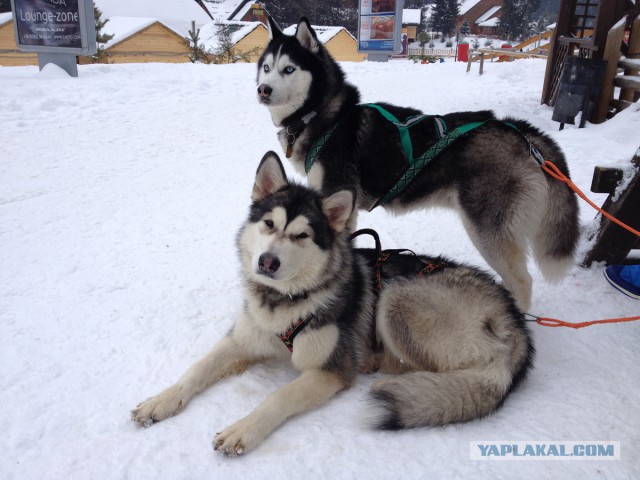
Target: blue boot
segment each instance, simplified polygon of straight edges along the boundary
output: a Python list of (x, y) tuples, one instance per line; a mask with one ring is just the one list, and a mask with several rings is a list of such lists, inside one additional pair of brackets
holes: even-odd
[(640, 299), (640, 265), (611, 265), (605, 269), (604, 273), (605, 277), (612, 286), (629, 297), (636, 299)]

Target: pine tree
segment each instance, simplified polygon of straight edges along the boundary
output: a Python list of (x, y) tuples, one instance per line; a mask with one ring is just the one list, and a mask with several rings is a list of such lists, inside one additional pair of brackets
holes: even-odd
[(104, 45), (111, 40), (115, 36), (112, 34), (106, 34), (101, 31), (109, 21), (109, 19), (101, 20), (102, 13), (99, 8), (94, 6), (94, 17), (96, 34), (97, 50), (93, 58), (94, 62), (101, 63), (107, 59), (109, 55), (104, 49)]
[(459, 8), (457, 0), (435, 0), (432, 15), (432, 28), (436, 31), (441, 32), (443, 36), (450, 36), (456, 29), (456, 25), (459, 12)]
[(464, 20), (461, 26), (460, 30), (460, 34), (463, 36), (468, 36), (470, 33), (470, 28), (469, 24), (467, 20)]
[(541, 0), (504, 0), (504, 5), (501, 10), (500, 21), (500, 29), (505, 39), (516, 39), (528, 33), (533, 12), (538, 9)]
[(189, 37), (185, 37), (189, 42), (189, 52), (188, 56), (189, 60), (193, 63), (212, 63), (209, 55), (206, 51), (204, 47), (200, 42), (200, 28), (196, 29), (195, 25), (195, 21), (191, 21), (191, 28), (188, 32)]

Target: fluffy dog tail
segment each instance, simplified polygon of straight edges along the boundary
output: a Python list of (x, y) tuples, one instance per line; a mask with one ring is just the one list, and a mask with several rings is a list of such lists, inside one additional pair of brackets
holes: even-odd
[[(539, 225), (532, 238), (532, 250), (539, 267), (544, 276), (547, 280), (554, 281), (560, 280), (573, 264), (580, 233), (578, 215), (579, 211), (577, 196), (566, 184), (543, 172), (547, 186), (546, 198), (538, 200), (545, 203)], [(565, 157), (561, 149), (552, 139), (524, 121), (512, 120), (539, 151), (544, 159), (553, 162), (565, 176), (569, 177), (569, 171)]]
[(379, 381), (372, 388), (371, 394), (374, 409), (373, 422), (375, 427), (383, 429), (396, 429), (426, 426), (437, 426), (468, 421), (489, 415), (501, 406), (506, 397), (524, 375), (528, 366), (523, 368), (514, 378), (505, 365), (499, 365), (495, 362), (482, 369), (471, 369), (442, 373), (423, 371), (410, 372)]

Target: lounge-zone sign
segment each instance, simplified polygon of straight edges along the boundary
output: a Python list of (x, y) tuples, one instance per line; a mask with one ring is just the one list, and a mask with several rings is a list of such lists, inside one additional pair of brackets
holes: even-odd
[(11, 0), (13, 10), (17, 49), (26, 52), (40, 52), (65, 53), (79, 55), (93, 55), (96, 51), (95, 24), (92, 0)]

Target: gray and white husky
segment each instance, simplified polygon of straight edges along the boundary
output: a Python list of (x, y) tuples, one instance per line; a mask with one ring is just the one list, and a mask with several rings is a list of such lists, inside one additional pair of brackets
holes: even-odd
[(224, 377), (242, 372), (251, 364), (273, 358), (287, 360), (301, 373), (294, 381), (271, 394), (250, 414), (218, 433), (213, 440), (213, 448), (234, 457), (254, 449), (276, 428), (291, 417), (324, 404), (338, 392), (349, 387), (357, 374), (379, 369), (396, 375), (383, 376), (373, 384), (371, 395), (375, 426), (390, 429), (440, 425), (471, 420), (493, 413), (528, 372), (534, 352), (528, 328), (508, 291), (479, 270), (438, 258), (371, 249), (352, 249), (349, 222), (355, 203), (354, 192), (347, 188), (326, 196), (305, 187), (289, 183), (276, 153), (267, 152), (257, 171), (248, 219), (236, 237), (244, 278), (244, 307), (230, 332), (172, 386), (138, 405), (132, 412), (132, 419), (143, 427), (181, 412), (193, 397)]
[(513, 119), (497, 119), (491, 111), (462, 112), (424, 118), (419, 110), (382, 103), (375, 105), (360, 105), (358, 88), (346, 82), (342, 70), (323, 47), (306, 18), (301, 18), (294, 36), (284, 35), (270, 18), (270, 41), (258, 63), (258, 100), (269, 109), (274, 124), (282, 128), (277, 135), (295, 168), (304, 174), (307, 170), (309, 184), (327, 193), (346, 186), (355, 189), (357, 208), (368, 210), (381, 203), (409, 168), (413, 156), (421, 156), (433, 144), (448, 132), (461, 132), (475, 123), (476, 127), (445, 148), (414, 176), (395, 197), (382, 202), (385, 208), (397, 213), (433, 206), (449, 207), (457, 210), (472, 241), (487, 262), (502, 278), (505, 285), (513, 294), (520, 308), (526, 311), (531, 303), (532, 279), (527, 268), (527, 255), (530, 247), (543, 274), (550, 280), (560, 279), (572, 264), (579, 232), (576, 196), (563, 184), (545, 174), (531, 153), (552, 162), (568, 175), (564, 154), (552, 140), (526, 122)]

